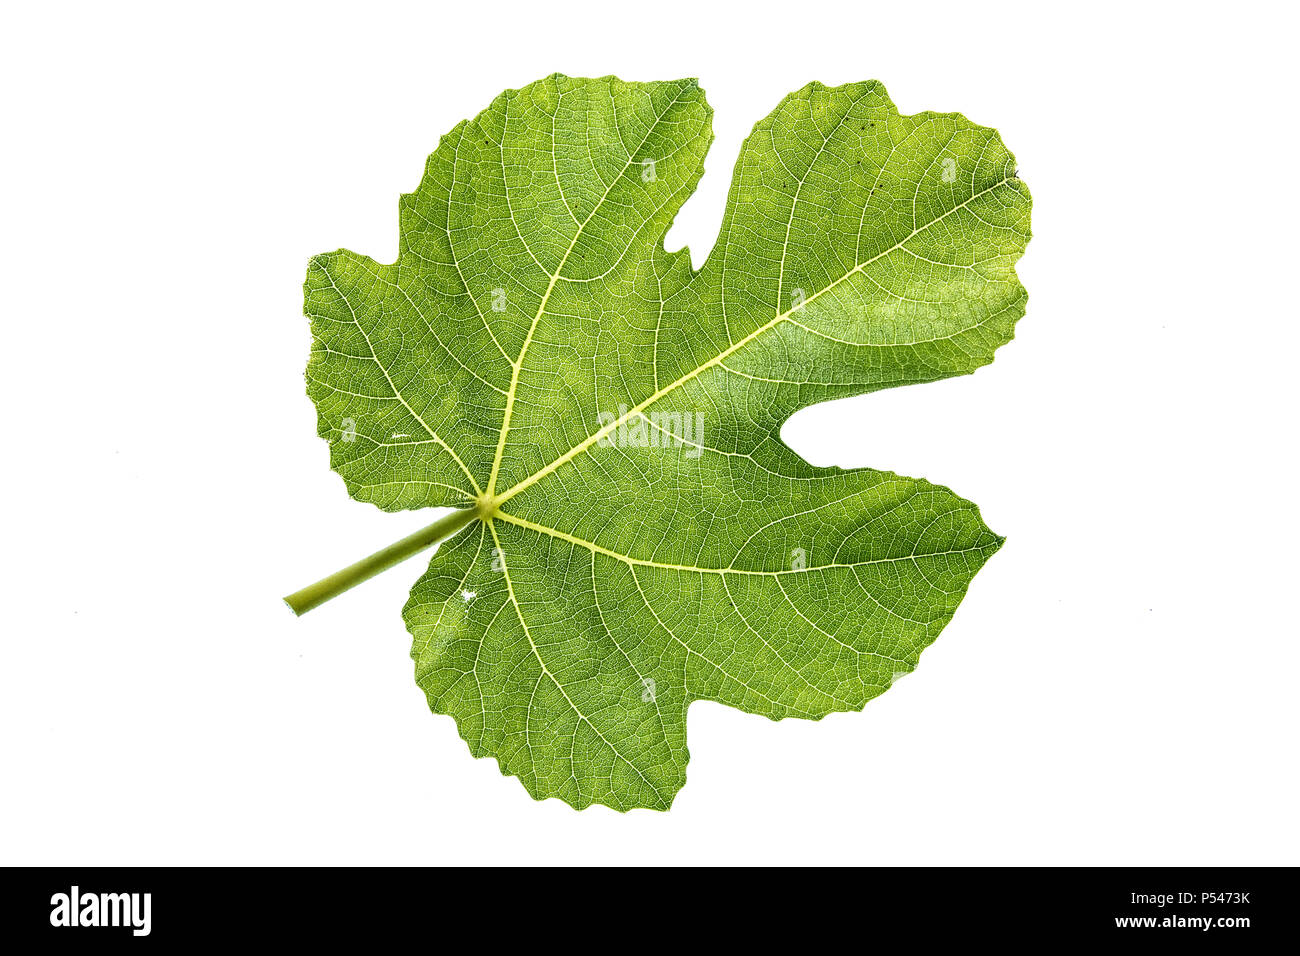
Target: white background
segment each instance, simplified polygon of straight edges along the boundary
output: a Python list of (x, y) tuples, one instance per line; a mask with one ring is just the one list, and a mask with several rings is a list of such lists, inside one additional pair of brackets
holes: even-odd
[[(893, 3), (712, 4), (635, 2), (389, 6), (385, 4), (9, 5), (0, 26), (3, 427), (3, 655), (0, 660), (0, 862), (55, 864), (228, 863), (876, 863), (1298, 864), (1295, 424), (1297, 193), (1294, 26), (1280, 5), (1193, 6)], [(797, 413), (783, 433), (813, 463), (888, 468), (952, 486), (1008, 538), (917, 672), (860, 713), (777, 723), (704, 702), (690, 709), (690, 779), (669, 814), (536, 803), (491, 760), (472, 760), (449, 718), (431, 716), (414, 682), (400, 607), (424, 560), (416, 559), (298, 620), (279, 597), (431, 521), (430, 512), (390, 515), (349, 499), (318, 438), (301, 376), (310, 344), (300, 287), (309, 256), (342, 246), (391, 262), (397, 250), (397, 195), (414, 187), (438, 136), (501, 92), (555, 71), (643, 80), (699, 76), (717, 115), (707, 174), (668, 238), (702, 261), (718, 230), (730, 169), (747, 129), (795, 87), (881, 78), (902, 111), (959, 111), (1002, 132), (1034, 194), (1034, 239), (1019, 269), (1031, 299), (1014, 341), (977, 375), (827, 404)]]

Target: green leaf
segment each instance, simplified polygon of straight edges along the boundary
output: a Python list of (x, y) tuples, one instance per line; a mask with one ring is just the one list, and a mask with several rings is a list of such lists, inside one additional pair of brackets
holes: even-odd
[(1001, 544), (971, 503), (932, 483), (870, 469), (813, 468), (780, 441), (780, 426), (795, 410), (819, 401), (973, 372), (1011, 337), (1026, 300), (1013, 268), (1029, 237), (1030, 197), (997, 133), (954, 114), (899, 115), (880, 83), (803, 87), (753, 128), (737, 163), (719, 241), (698, 273), (685, 250), (665, 252), (663, 235), (696, 185), (711, 138), (711, 111), (695, 80), (641, 84), (554, 76), (502, 95), (474, 120), (457, 124), (429, 158), (420, 187), (400, 200), (401, 254), (390, 266), (344, 250), (312, 259), (305, 287), (315, 341), (307, 375), (333, 465), (354, 497), (388, 510), (444, 506), (467, 508), (313, 594), (289, 599), (299, 611), (461, 527), (435, 554), (405, 608), (418, 681), (435, 713), (452, 715), (475, 756), (492, 756), (536, 798), (666, 809), (685, 782), (687, 706), (705, 698), (776, 719), (859, 709), (911, 669), (953, 614), (974, 574)]

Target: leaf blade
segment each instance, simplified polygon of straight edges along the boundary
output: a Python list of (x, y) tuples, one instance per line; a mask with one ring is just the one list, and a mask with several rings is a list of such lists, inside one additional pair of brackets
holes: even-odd
[[(391, 508), (453, 503), (450, 490), (477, 499), (486, 519), (438, 549), (404, 609), (419, 681), (433, 711), (452, 715), (475, 756), (492, 756), (535, 797), (557, 796), (576, 806), (667, 808), (686, 779), (685, 712), (694, 699), (714, 699), (774, 719), (858, 709), (909, 670), (951, 617), (976, 572), (1002, 544), (971, 503), (935, 484), (869, 469), (813, 468), (782, 443), (779, 429), (793, 411), (817, 401), (974, 371), (1011, 337), (1026, 300), (1013, 266), (1029, 237), (1029, 196), (997, 134), (951, 113), (901, 117), (878, 82), (829, 88), (813, 83), (782, 101), (741, 147), (719, 242), (698, 273), (684, 251), (667, 253), (662, 238), (702, 172), (712, 115), (695, 81), (641, 84), (554, 76), (505, 95), (442, 139), (416, 192), (402, 198), (402, 252), (394, 267), (368, 266), (351, 277), (356, 300), (320, 292), (312, 324), (335, 390), (313, 394), (324, 417), (353, 407), (368, 415), (367, 438), (400, 420), (434, 435), (408, 451), (338, 457), (352, 496)], [(378, 337), (370, 364), (343, 350), (357, 345), (356, 333), (335, 323), (344, 305)], [(402, 492), (375, 491), (357, 479), (379, 475)]]

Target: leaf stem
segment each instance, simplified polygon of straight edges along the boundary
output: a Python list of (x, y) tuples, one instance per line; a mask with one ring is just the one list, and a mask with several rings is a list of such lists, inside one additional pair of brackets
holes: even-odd
[(451, 512), (428, 526), (347, 567), (285, 597), (285, 601), (295, 614), (302, 615), (351, 588), (420, 552), (446, 539), (481, 515), (481, 506)]

